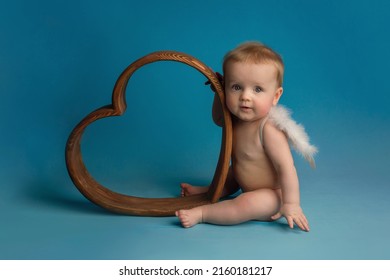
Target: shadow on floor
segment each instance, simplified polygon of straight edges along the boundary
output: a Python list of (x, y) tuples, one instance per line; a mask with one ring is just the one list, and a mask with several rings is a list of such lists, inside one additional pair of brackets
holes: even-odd
[(88, 200), (80, 193), (75, 192), (71, 189), (71, 185), (66, 186), (59, 183), (40, 180), (41, 181), (36, 181), (26, 185), (22, 195), (23, 202), (28, 206), (33, 207), (47, 208), (53, 210), (83, 213), (97, 215), (119, 215), (110, 212), (96, 205)]

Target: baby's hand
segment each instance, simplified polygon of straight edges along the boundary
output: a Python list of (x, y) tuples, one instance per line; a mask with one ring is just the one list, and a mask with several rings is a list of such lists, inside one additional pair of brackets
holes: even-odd
[(305, 231), (310, 231), (309, 227), (308, 222), (299, 204), (283, 204), (279, 212), (271, 217), (271, 219), (276, 220), (283, 216), (285, 217), (291, 229), (294, 227), (294, 223), (301, 229)]

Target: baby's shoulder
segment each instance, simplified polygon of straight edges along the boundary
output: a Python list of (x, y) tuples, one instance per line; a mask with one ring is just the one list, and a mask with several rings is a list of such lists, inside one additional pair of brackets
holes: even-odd
[(263, 127), (262, 135), (263, 141), (263, 145), (267, 143), (265, 142), (271, 142), (277, 140), (282, 141), (287, 141), (287, 137), (284, 131), (283, 131), (276, 125), (271, 121), (267, 120)]

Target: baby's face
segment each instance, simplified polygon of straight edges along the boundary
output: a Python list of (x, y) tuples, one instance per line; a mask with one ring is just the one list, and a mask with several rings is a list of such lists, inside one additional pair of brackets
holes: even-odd
[(246, 121), (255, 121), (260, 120), (266, 116), (273, 105), (276, 105), (283, 91), (281, 87), (279, 87), (276, 78), (276, 67), (271, 64), (261, 64), (238, 62), (227, 62), (225, 74), (225, 82), (226, 104), (231, 113), (241, 120)]

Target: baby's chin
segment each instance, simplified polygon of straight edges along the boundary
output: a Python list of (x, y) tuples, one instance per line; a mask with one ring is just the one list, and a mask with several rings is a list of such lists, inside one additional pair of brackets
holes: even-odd
[(257, 122), (261, 121), (264, 117), (263, 117), (256, 115), (248, 113), (236, 113), (238, 114), (233, 114), (233, 115), (237, 120), (245, 122)]

